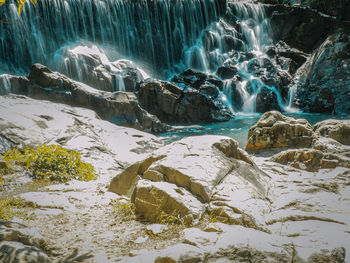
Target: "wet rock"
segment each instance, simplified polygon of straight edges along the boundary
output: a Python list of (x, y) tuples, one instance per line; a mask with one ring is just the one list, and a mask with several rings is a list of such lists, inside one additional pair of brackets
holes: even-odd
[(260, 91), (257, 95), (256, 100), (256, 112), (264, 113), (265, 112), (273, 110), (277, 110), (280, 111), (281, 109), (278, 103), (277, 96), (271, 89), (264, 87), (262, 87)]
[(307, 112), (332, 113), (337, 114), (350, 113), (350, 107), (348, 102), (350, 98), (349, 86), (350, 84), (350, 36), (341, 32), (330, 36), (316, 49), (300, 71), (300, 81), (296, 96), (296, 103), (298, 107)]
[(331, 138), (341, 143), (346, 145), (350, 145), (350, 121), (348, 120), (336, 120), (330, 119), (318, 123), (314, 125), (314, 128), (315, 132), (321, 136)]
[(66, 104), (73, 106), (83, 107), (94, 110), (102, 118), (117, 124), (135, 128), (143, 130), (147, 130), (155, 132), (161, 132), (166, 130), (166, 126), (161, 123), (157, 117), (150, 114), (139, 106), (137, 99), (134, 93), (122, 92), (113, 93), (104, 91), (100, 91), (81, 83), (72, 80), (57, 72), (53, 72), (45, 66), (38, 64), (34, 64), (27, 78), (25, 85), (19, 87), (15, 87), (12, 91), (13, 93), (26, 95), (36, 99), (43, 99)]
[(294, 6), (294, 7), (283, 5), (276, 5), (274, 6), (270, 6), (268, 12), (272, 14), (271, 21), (272, 30), (275, 34), (275, 38), (283, 41), (290, 46), (304, 52), (309, 53), (318, 45), (320, 40), (324, 40), (327, 35), (332, 32), (335, 28), (340, 26), (337, 21), (329, 17), (323, 16), (317, 13), (316, 11), (309, 8), (303, 8), (299, 6)]
[(203, 83), (200, 79), (206, 75), (196, 74), (194, 79), (190, 79), (192, 87), (199, 87), (196, 89), (191, 87), (175, 85), (169, 82), (159, 81), (148, 81), (140, 84), (138, 94), (141, 107), (142, 107), (151, 113), (159, 117), (163, 121), (192, 123), (222, 121), (226, 121), (233, 117), (233, 115), (227, 106), (224, 104), (219, 95), (220, 92), (215, 84), (217, 80), (215, 79), (210, 79)]
[(55, 62), (55, 66), (58, 70), (60, 72), (75, 80), (82, 82), (96, 89), (112, 92), (115, 91), (126, 91), (133, 92), (137, 82), (144, 80), (145, 77), (148, 77), (146, 73), (131, 61), (127, 60), (121, 60), (110, 62), (105, 53), (96, 46), (89, 47), (87, 46), (77, 46), (63, 49), (57, 56), (62, 59)]
[(237, 68), (233, 67), (226, 67), (222, 66), (221, 68), (220, 66), (216, 72), (216, 75), (222, 79), (230, 79), (234, 77), (237, 73), (238, 72)]
[(223, 86), (223, 85), (222, 81), (215, 76), (213, 75), (195, 71), (191, 70), (193, 69), (188, 69), (182, 73), (172, 78), (171, 81), (181, 86), (181, 84), (192, 88), (198, 90), (200, 90), (202, 85), (211, 85), (215, 86), (220, 90), (222, 90)]
[(296, 119), (282, 115), (280, 112), (272, 111), (264, 114), (255, 125), (251, 127), (248, 133), (248, 139), (246, 147), (247, 150), (256, 150), (279, 147), (310, 147), (312, 144), (315, 137), (312, 127), (305, 119)]
[(277, 57), (276, 58), (277, 63), (281, 66), (281, 68), (287, 71), (292, 75), (296, 73), (297, 69), (299, 69), (306, 61), (309, 55), (295, 48), (292, 48), (282, 41), (279, 41), (271, 52), (274, 52)]

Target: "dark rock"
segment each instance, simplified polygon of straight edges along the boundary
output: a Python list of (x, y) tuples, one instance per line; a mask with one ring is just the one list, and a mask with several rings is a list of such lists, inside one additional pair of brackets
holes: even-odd
[(230, 111), (222, 102), (219, 97), (219, 88), (208, 81), (205, 81), (206, 84), (202, 84), (205, 79), (206, 75), (202, 73), (197, 73), (193, 75), (188, 75), (189, 71), (184, 73), (183, 77), (179, 76), (174, 77), (173, 80), (177, 81), (182, 87), (173, 84), (169, 82), (161, 81), (147, 81), (140, 84), (138, 88), (138, 93), (140, 104), (145, 109), (159, 117), (162, 120), (167, 121), (186, 122), (195, 123), (200, 122), (223, 121), (228, 120), (233, 117), (232, 113)]
[(277, 96), (273, 91), (266, 87), (262, 87), (260, 92), (257, 94), (256, 103), (256, 112), (264, 113), (265, 112), (272, 110), (276, 110), (280, 111), (281, 109), (278, 103)]
[(134, 93), (126, 92), (117, 92), (113, 93), (104, 91), (100, 91), (78, 82), (72, 80), (57, 72), (53, 72), (43, 65), (35, 64), (31, 67), (31, 71), (26, 79), (21, 77), (17, 78), (13, 78), (15, 82), (22, 83), (16, 89), (12, 90), (13, 93), (26, 95), (36, 99), (42, 99), (90, 109), (94, 110), (101, 118), (105, 119), (117, 124), (144, 130), (150, 130), (154, 132), (160, 132), (165, 131), (166, 126), (161, 123), (157, 117), (150, 114), (140, 107)]
[(339, 114), (346, 113), (350, 113), (350, 65), (350, 35), (340, 32), (328, 37), (320, 47), (316, 49), (300, 71), (300, 81), (296, 96), (296, 103), (299, 108), (306, 112), (327, 113)]
[(231, 66), (227, 67), (223, 66), (221, 68), (220, 66), (216, 72), (216, 75), (222, 79), (230, 79), (234, 77), (237, 73), (237, 68)]
[(272, 13), (271, 24), (276, 39), (282, 40), (290, 46), (304, 52), (309, 53), (323, 41), (329, 33), (333, 32), (335, 29), (343, 26), (339, 22), (332, 18), (324, 16), (309, 8), (304, 8), (296, 6), (275, 5), (268, 8), (271, 10), (267, 11)]

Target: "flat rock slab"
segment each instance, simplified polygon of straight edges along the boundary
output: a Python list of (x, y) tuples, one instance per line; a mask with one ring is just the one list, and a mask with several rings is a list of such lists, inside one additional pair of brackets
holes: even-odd
[(38, 146), (42, 144), (59, 144), (72, 150), (75, 150), (83, 154), (83, 159), (93, 164), (95, 168), (99, 170), (101, 176), (110, 176), (109, 169), (117, 169), (133, 162), (144, 158), (145, 154), (158, 148), (164, 144), (154, 136), (149, 134), (132, 129), (118, 126), (106, 121), (99, 119), (95, 112), (85, 109), (72, 107), (45, 101), (34, 100), (23, 96), (11, 95), (0, 97), (0, 137), (11, 142), (13, 146), (19, 147)]

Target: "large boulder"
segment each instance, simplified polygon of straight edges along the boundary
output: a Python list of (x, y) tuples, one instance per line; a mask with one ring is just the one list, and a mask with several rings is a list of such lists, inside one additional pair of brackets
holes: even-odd
[[(158, 117), (164, 121), (190, 123), (195, 123), (219, 121), (226, 121), (232, 118), (233, 115), (228, 106), (221, 100), (220, 89), (214, 84), (209, 81), (205, 84), (199, 80), (192, 80), (192, 86), (188, 86), (182, 82), (181, 86), (179, 81), (175, 82), (179, 85), (163, 81), (150, 80), (140, 84), (138, 88), (138, 94), (140, 105), (145, 109)], [(213, 79), (213, 82), (218, 80)]]
[(139, 106), (137, 99), (134, 93), (128, 92), (116, 92), (114, 93), (95, 89), (82, 83), (71, 80), (64, 75), (57, 72), (52, 71), (46, 67), (40, 64), (34, 64), (27, 78), (21, 77), (12, 77), (7, 79), (11, 84), (11, 92), (18, 94), (26, 95), (36, 99), (43, 99), (66, 104), (73, 106), (78, 106), (94, 110), (102, 119), (108, 120), (114, 123), (143, 130), (148, 130), (154, 132), (161, 132), (166, 130), (166, 125), (163, 125), (156, 116), (150, 114)]
[(191, 223), (195, 222), (204, 215), (205, 210), (221, 221), (231, 224), (238, 224), (253, 228), (259, 228), (263, 221), (263, 216), (269, 210), (269, 206), (266, 195), (267, 179), (245, 152), (237, 147), (238, 143), (231, 138), (220, 136), (201, 136), (197, 137), (189, 137), (173, 143), (154, 152), (152, 156), (131, 166), (111, 180), (109, 189), (113, 192), (124, 195), (131, 195), (132, 199), (136, 206), (136, 212), (148, 220), (154, 222), (163, 214), (183, 218), (184, 222)]
[(318, 123), (314, 125), (314, 128), (315, 132), (321, 136), (326, 137), (332, 138), (340, 143), (347, 145), (350, 145), (350, 120), (338, 120), (330, 119)]
[(296, 105), (304, 111), (309, 112), (342, 114), (343, 113), (350, 113), (350, 105), (348, 102), (350, 99), (350, 43), (350, 35), (341, 32), (329, 36), (314, 52), (299, 72), (300, 83), (296, 93)]
[(262, 115), (262, 116), (255, 125), (251, 127), (248, 133), (248, 139), (246, 147), (247, 150), (256, 150), (280, 147), (310, 147), (312, 144), (315, 137), (312, 126), (304, 119), (295, 119), (284, 115), (277, 111), (270, 111)]

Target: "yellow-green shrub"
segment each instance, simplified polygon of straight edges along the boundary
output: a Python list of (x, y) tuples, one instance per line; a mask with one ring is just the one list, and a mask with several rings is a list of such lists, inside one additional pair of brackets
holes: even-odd
[(113, 208), (117, 216), (120, 217), (125, 220), (132, 220), (136, 218), (135, 215), (135, 206), (131, 201), (127, 200), (122, 200), (118, 199), (113, 202)]
[(10, 150), (3, 155), (4, 160), (10, 163), (25, 166), (26, 170), (30, 171), (35, 179), (48, 179), (57, 182), (65, 182), (71, 179), (74, 179), (84, 181), (93, 180), (97, 178), (96, 172), (91, 164), (81, 161), (81, 154), (75, 151), (71, 151), (62, 147), (59, 145), (43, 145), (36, 148), (27, 148), (22, 151), (15, 149)]
[(19, 198), (6, 197), (0, 199), (0, 219), (6, 220), (10, 220), (12, 217), (17, 216), (26, 216), (26, 214), (23, 210), (23, 200)]

